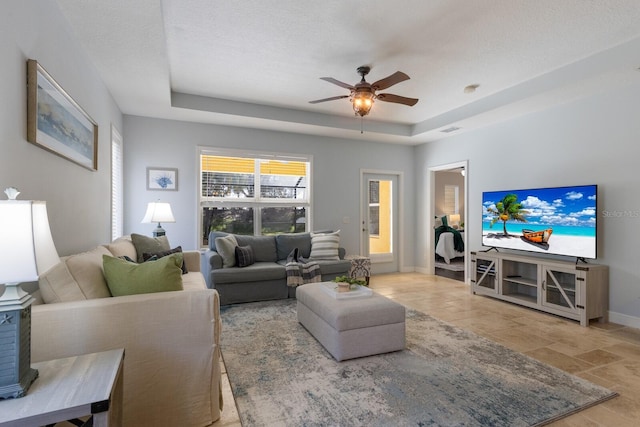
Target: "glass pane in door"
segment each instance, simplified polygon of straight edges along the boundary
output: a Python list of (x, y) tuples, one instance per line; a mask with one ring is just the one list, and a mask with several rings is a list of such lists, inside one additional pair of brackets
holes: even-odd
[(368, 216), (369, 222), (368, 226), (369, 232), (369, 250), (370, 254), (391, 254), (393, 246), (392, 243), (393, 218), (392, 211), (392, 180), (369, 180), (369, 187)]

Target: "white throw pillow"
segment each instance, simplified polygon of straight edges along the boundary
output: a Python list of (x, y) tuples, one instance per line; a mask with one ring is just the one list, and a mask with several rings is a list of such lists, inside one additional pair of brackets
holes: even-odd
[(221, 255), (223, 262), (223, 268), (234, 267), (236, 263), (235, 256), (235, 249), (238, 245), (235, 236), (231, 235), (216, 238), (215, 241), (216, 251)]
[(338, 250), (339, 246), (339, 236), (340, 230), (330, 233), (311, 233), (311, 248), (310, 259), (339, 260), (339, 254)]

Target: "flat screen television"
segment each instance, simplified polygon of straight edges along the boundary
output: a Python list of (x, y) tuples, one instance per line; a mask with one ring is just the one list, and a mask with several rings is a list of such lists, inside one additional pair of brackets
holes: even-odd
[(585, 185), (562, 187), (482, 192), (482, 244), (487, 247), (511, 249), (582, 258), (595, 259), (597, 255), (597, 185)]

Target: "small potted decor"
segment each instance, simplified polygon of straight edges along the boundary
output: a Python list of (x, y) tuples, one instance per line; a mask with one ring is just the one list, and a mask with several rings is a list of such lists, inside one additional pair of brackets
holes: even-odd
[(353, 278), (346, 276), (339, 276), (332, 280), (337, 283), (338, 292), (347, 292), (353, 289), (356, 289), (358, 285), (361, 286), (367, 286), (366, 281)]

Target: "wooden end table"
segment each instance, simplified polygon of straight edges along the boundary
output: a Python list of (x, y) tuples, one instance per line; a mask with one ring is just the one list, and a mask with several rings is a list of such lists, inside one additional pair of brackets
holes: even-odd
[(5, 427), (13, 426), (20, 427), (53, 425), (56, 423), (89, 415), (93, 416), (93, 427), (109, 426), (116, 427), (122, 426), (122, 400), (123, 378), (122, 372), (124, 353), (123, 349), (112, 350), (37, 363), (32, 364), (39, 372), (39, 376), (31, 386), (24, 397), (12, 399), (0, 400), (0, 426)]

